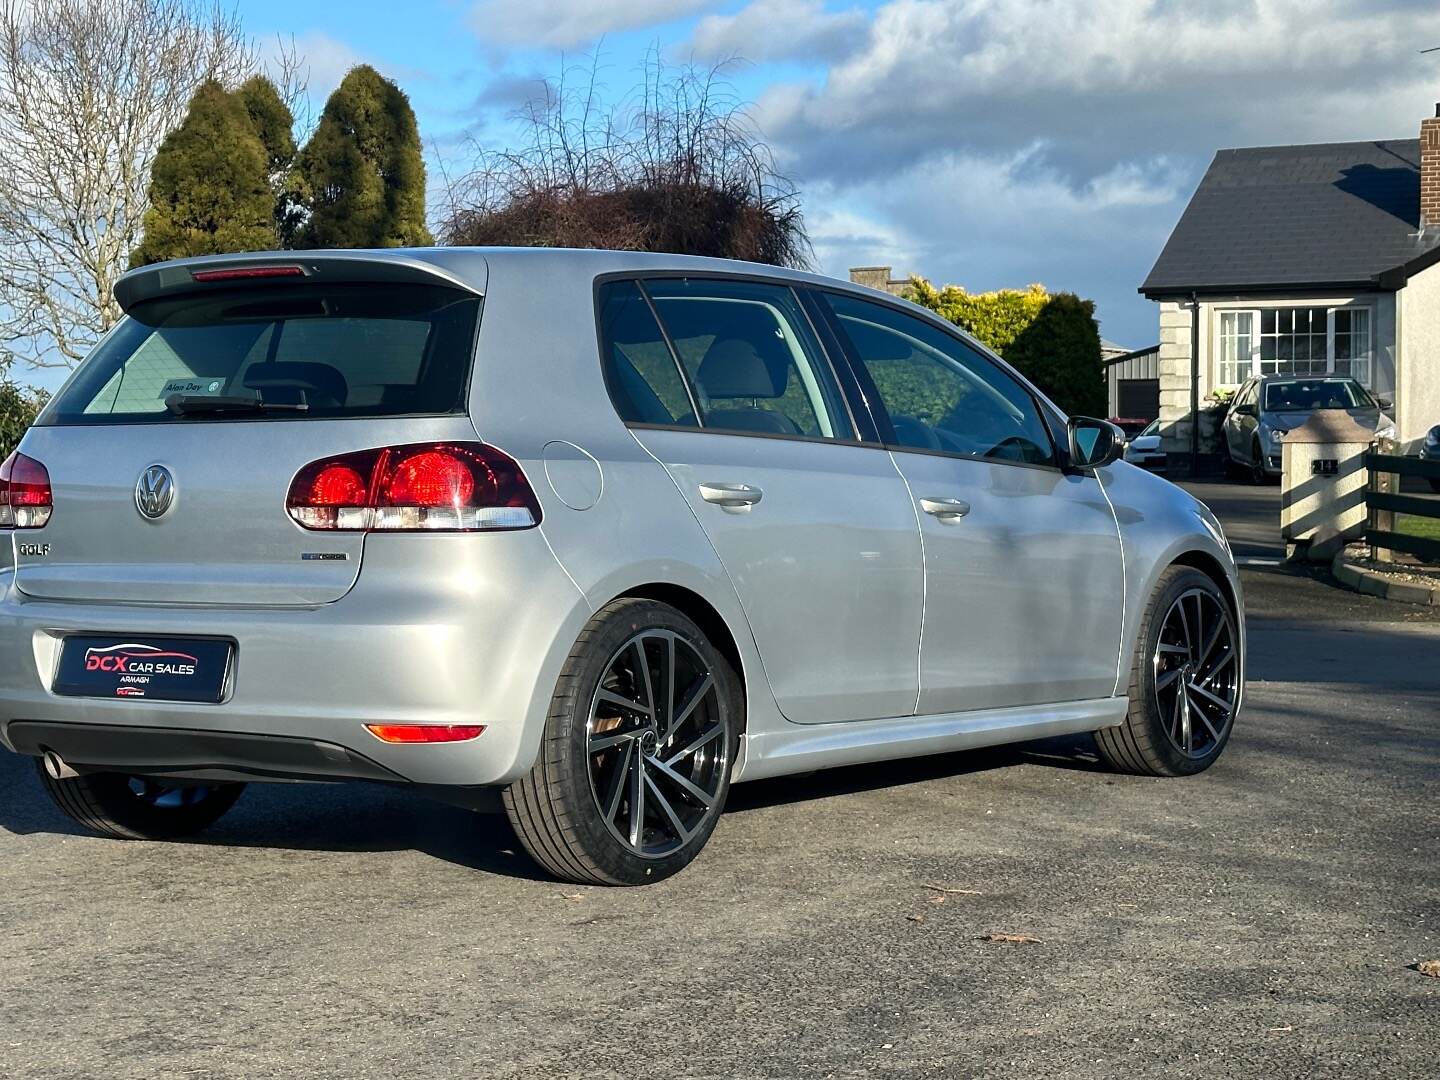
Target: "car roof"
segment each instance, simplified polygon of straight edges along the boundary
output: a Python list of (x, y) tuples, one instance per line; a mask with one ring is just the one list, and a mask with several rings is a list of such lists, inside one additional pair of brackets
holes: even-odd
[(1356, 382), (1357, 380), (1352, 376), (1340, 374), (1330, 374), (1306, 376), (1296, 375), (1276, 375), (1272, 374), (1259, 377), (1258, 382), (1262, 385), (1270, 385), (1287, 383), (1310, 382), (1337, 381)]

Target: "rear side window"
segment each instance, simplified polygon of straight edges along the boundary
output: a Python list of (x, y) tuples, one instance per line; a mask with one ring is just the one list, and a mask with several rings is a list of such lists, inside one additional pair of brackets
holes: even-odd
[[(306, 284), (164, 298), (140, 304), (91, 355), (42, 417), (42, 424), (92, 424), (176, 421), (165, 405), (170, 397), (262, 398), (268, 402), (303, 403), (306, 409), (264, 414), (267, 419), (327, 418), (463, 412), (481, 299), (443, 286), (358, 284), (321, 287)], [(197, 410), (184, 423), (235, 414)]]
[(711, 279), (653, 279), (643, 283), (664, 324), (701, 409), (705, 429), (818, 438), (854, 438), (838, 389), (795, 293), (787, 286)]
[(697, 426), (694, 409), (673, 357), (650, 307), (634, 281), (617, 281), (602, 286), (599, 293), (600, 334), (607, 381), (615, 406), (622, 419), (628, 422), (674, 426)]

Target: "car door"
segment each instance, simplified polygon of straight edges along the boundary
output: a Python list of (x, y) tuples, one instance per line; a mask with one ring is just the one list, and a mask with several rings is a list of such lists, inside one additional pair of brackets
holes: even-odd
[(1251, 447), (1250, 432), (1254, 424), (1254, 408), (1257, 397), (1257, 385), (1253, 380), (1243, 385), (1236, 395), (1226, 419), (1225, 428), (1227, 443), (1232, 457), (1241, 460), (1249, 460)]
[(791, 721), (803, 723), (908, 716), (915, 710), (924, 571), (916, 518), (904, 483), (882, 446), (861, 444), (837, 380), (795, 293), (785, 284), (711, 278), (650, 278), (641, 283), (616, 281), (601, 289), (601, 320), (612, 389), (629, 387), (616, 400), (636, 439), (667, 468), (734, 582), (780, 709)]
[(894, 307), (844, 293), (821, 293), (874, 409), (918, 510), (924, 548), (926, 595), (921, 644), (919, 712), (924, 714), (1022, 706), (1113, 696), (1117, 680), (1124, 597), (1122, 552), (1116, 520), (1096, 476), (1062, 468), (1043, 410), (1031, 392), (1007, 369), (943, 327)]

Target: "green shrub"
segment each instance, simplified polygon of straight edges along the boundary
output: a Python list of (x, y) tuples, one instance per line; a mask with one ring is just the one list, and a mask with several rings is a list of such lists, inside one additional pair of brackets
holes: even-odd
[(1107, 397), (1094, 304), (1071, 293), (1050, 294), (1038, 283), (1024, 290), (1008, 289), (975, 295), (953, 285), (938, 289), (924, 279), (915, 276), (906, 292), (906, 298), (930, 309), (965, 330), (1006, 359), (1034, 383), (1063, 410), (1072, 415), (1103, 416), (1107, 408)]
[(42, 389), (18, 386), (7, 377), (0, 377), (0, 460), (8, 456), (15, 448), (40, 411), (49, 400), (49, 394)]

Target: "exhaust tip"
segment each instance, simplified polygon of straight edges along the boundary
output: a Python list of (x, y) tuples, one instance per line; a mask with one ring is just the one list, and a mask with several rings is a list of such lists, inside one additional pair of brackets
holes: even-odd
[(42, 756), (45, 770), (52, 779), (61, 780), (74, 778), (78, 776), (78, 772), (71, 767), (54, 751), (46, 750)]

